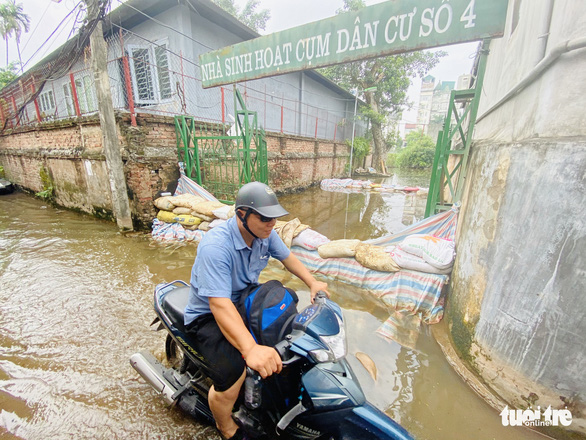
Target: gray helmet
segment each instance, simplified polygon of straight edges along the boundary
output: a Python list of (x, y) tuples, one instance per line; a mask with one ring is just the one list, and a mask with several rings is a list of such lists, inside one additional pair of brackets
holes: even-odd
[(265, 184), (260, 182), (251, 182), (242, 186), (238, 192), (235, 205), (235, 209), (247, 209), (249, 208), (263, 216), (271, 218), (277, 218), (289, 214), (279, 203), (277, 198), (272, 189)]

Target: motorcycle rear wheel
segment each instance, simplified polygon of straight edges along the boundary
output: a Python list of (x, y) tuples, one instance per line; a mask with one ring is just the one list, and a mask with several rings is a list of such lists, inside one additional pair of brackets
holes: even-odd
[(180, 369), (184, 363), (184, 354), (182, 350), (172, 336), (168, 334), (166, 339), (165, 346), (165, 352), (167, 361), (170, 367), (176, 370)]

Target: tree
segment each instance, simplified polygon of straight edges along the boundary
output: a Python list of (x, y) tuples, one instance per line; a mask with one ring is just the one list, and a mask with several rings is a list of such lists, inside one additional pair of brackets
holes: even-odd
[[(420, 51), (398, 55), (382, 57), (374, 59), (343, 64), (321, 69), (323, 74), (344, 88), (356, 91), (359, 95), (363, 95), (367, 105), (360, 108), (361, 113), (370, 118), (374, 146), (372, 163), (374, 168), (380, 169), (381, 161), (386, 150), (386, 145), (383, 133), (383, 129), (388, 116), (399, 113), (405, 108), (411, 106), (407, 94), (411, 77), (418, 76), (422, 77), (439, 62), (440, 58), (447, 54), (441, 50), (435, 53)], [(340, 13), (357, 10), (365, 6), (364, 0), (344, 0), (344, 7), (337, 12)], [(377, 90), (367, 90), (375, 87)]]
[(13, 81), (18, 77), (18, 70), (17, 63), (11, 62), (4, 68), (0, 68), (0, 89), (4, 88), (7, 85)]
[(20, 64), (22, 70), (22, 61), (20, 51), (20, 38), (23, 31), (28, 32), (30, 28), (30, 20), (28, 15), (24, 13), (22, 4), (16, 4), (15, 0), (5, 0), (4, 3), (0, 4), (0, 33), (6, 42), (6, 64), (9, 65), (8, 42), (9, 38), (14, 34), (16, 40), (17, 48)]
[[(353, 169), (362, 164), (362, 162), (367, 155), (370, 154), (370, 143), (368, 139), (363, 137), (354, 137), (353, 154), (353, 164), (350, 165), (351, 169)], [(352, 147), (351, 141), (347, 139), (346, 143), (348, 147)]]
[(259, 0), (248, 0), (241, 12), (234, 2), (236, 0), (213, 0), (216, 4), (246, 25), (257, 32), (266, 28), (266, 24), (270, 17), (270, 11), (266, 9), (256, 12), (256, 10), (259, 4)]
[(435, 145), (432, 139), (420, 130), (410, 132), (406, 137), (406, 147), (398, 153), (396, 161), (398, 166), (402, 168), (427, 168), (432, 167), (435, 153)]

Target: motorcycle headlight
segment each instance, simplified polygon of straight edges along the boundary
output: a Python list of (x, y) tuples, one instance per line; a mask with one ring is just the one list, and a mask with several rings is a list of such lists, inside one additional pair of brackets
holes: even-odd
[(327, 349), (312, 350), (309, 353), (315, 361), (319, 363), (336, 361), (345, 357), (347, 352), (347, 345), (345, 333), (345, 327), (344, 323), (336, 313), (336, 317), (338, 321), (339, 331), (337, 334), (326, 336), (320, 336), (320, 340), (326, 345)]

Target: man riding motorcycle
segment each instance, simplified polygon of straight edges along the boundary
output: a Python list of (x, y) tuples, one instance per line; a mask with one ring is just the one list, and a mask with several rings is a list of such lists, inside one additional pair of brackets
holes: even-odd
[(264, 378), (281, 371), (282, 365), (281, 358), (274, 348), (258, 344), (246, 327), (236, 306), (242, 292), (251, 285), (257, 284), (260, 272), (267, 266), (269, 256), (280, 260), (289, 271), (300, 278), (310, 289), (312, 301), (319, 290), (327, 291), (327, 284), (316, 280), (303, 264), (289, 250), (274, 230), (276, 219), (289, 213), (279, 204), (276, 194), (266, 185), (259, 182), (252, 182), (243, 186), (238, 193), (235, 206), (236, 216), (208, 232), (199, 244), (196, 258), (191, 272), (189, 301), (185, 311), (185, 326), (193, 338), (197, 350), (212, 367), (213, 375), (208, 401), (219, 431), (224, 438), (237, 440), (243, 438), (243, 433), (231, 417), (232, 410), (246, 376), (246, 366), (255, 370)]

